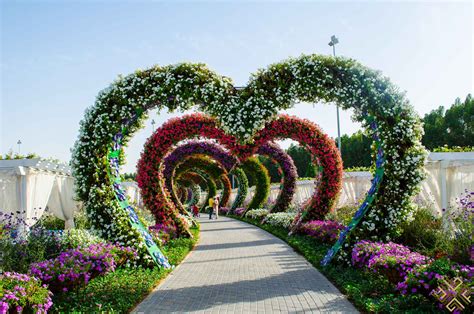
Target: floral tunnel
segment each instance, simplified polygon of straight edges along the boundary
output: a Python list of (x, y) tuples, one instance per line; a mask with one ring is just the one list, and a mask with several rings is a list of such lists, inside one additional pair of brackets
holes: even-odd
[(188, 172), (180, 177), (177, 181), (178, 184), (183, 186), (188, 187), (191, 189), (191, 195), (192, 196), (188, 197), (186, 205), (189, 207), (198, 204), (200, 200), (201, 190), (201, 185), (204, 185), (206, 183), (205, 181), (199, 174), (191, 172)]
[[(163, 173), (165, 180), (165, 187), (171, 194), (172, 200), (178, 207), (181, 211), (183, 213), (184, 208), (178, 204), (176, 197), (173, 192), (174, 190), (174, 172), (177, 166), (191, 156), (198, 155), (204, 155), (209, 157), (218, 162), (221, 167), (226, 170), (225, 174), (233, 168), (238, 161), (238, 159), (226, 151), (219, 145), (208, 142), (191, 141), (177, 147), (166, 157), (163, 163), (164, 168)], [(222, 178), (221, 181), (224, 186), (220, 206), (226, 206), (229, 200), (231, 187), (228, 178), (227, 179)]]
[[(208, 156), (200, 155), (193, 155), (184, 159), (176, 168), (174, 172), (175, 179), (179, 179), (182, 174), (189, 172), (195, 172), (206, 178), (208, 186), (208, 194), (201, 210), (202, 210), (207, 206), (208, 200), (216, 195), (217, 191), (217, 182), (221, 180), (223, 188), (223, 193), (229, 195), (231, 187), (230, 181), (228, 177), (228, 172), (217, 162)], [(157, 221), (159, 224), (161, 221)]]
[[(354, 60), (340, 57), (336, 58), (314, 54), (301, 56), (276, 63), (252, 75), (246, 88), (236, 89), (229, 78), (217, 74), (202, 64), (183, 63), (169, 66), (156, 66), (119, 78), (107, 88), (100, 92), (93, 106), (87, 110), (81, 123), (79, 136), (74, 146), (71, 164), (76, 182), (76, 197), (83, 201), (90, 220), (104, 237), (122, 244), (136, 247), (144, 264), (154, 262), (165, 267), (169, 266), (155, 245), (146, 241), (148, 236), (142, 224), (134, 222), (134, 210), (123, 196), (123, 190), (120, 186), (120, 173), (121, 153), (133, 134), (141, 127), (149, 109), (187, 110), (196, 105), (203, 111), (218, 119), (221, 132), (234, 135), (242, 142), (252, 142), (256, 133), (277, 115), (278, 111), (290, 108), (297, 102), (334, 102), (344, 109), (353, 109), (353, 118), (363, 125), (376, 142), (376, 169), (373, 186), (347, 229), (341, 233), (340, 240), (328, 254), (327, 262), (334, 256), (343, 242), (350, 239), (349, 235), (354, 231), (356, 236), (387, 241), (398, 232), (400, 224), (408, 218), (413, 208), (411, 198), (415, 194), (424, 175), (422, 168), (426, 152), (420, 142), (422, 133), (420, 119), (401, 91), (378, 72), (364, 66)], [(153, 210), (160, 206), (152, 194), (145, 193), (146, 200)], [(147, 180), (147, 175), (158, 165), (143, 165), (145, 169), (142, 180)], [(178, 224), (180, 219), (177, 210), (169, 218)], [(159, 180), (148, 188), (156, 191), (160, 186)]]
[[(165, 178), (165, 186), (170, 193), (172, 200), (182, 214), (185, 210), (180, 199), (176, 197), (175, 190), (174, 179), (174, 172), (177, 166), (187, 158), (194, 155), (206, 155), (215, 160), (224, 168), (228, 170), (237, 165), (237, 159), (217, 144), (210, 142), (191, 141), (179, 146), (166, 157), (164, 161), (164, 169), (163, 174)], [(260, 155), (266, 155), (276, 162), (279, 167), (283, 168), (282, 173), (282, 187), (273, 208), (276, 211), (284, 211), (288, 206), (293, 196), (296, 182), (296, 168), (290, 156), (276, 144), (272, 143), (267, 143), (259, 148), (257, 152)], [(248, 158), (241, 166), (249, 175), (255, 178), (256, 188), (253, 198), (248, 205), (248, 209), (260, 208), (264, 205), (268, 197), (270, 184), (268, 172), (258, 160), (254, 158)], [(224, 186), (220, 204), (221, 207), (226, 207), (229, 199), (231, 186), (229, 180), (222, 179), (221, 182)]]
[[(272, 158), (278, 158), (286, 170), (289, 183), (295, 179), (291, 177), (291, 162), (288, 162), (289, 156), (285, 160), (282, 153), (264, 145), (275, 140), (289, 138), (295, 140), (308, 147), (316, 163), (322, 171), (318, 175), (318, 183), (307, 208), (303, 212), (300, 222), (309, 219), (320, 219), (335, 206), (338, 193), (341, 188), (342, 168), (342, 160), (333, 140), (323, 133), (317, 125), (307, 120), (283, 115), (269, 123), (260, 131), (256, 134), (254, 142), (244, 145), (238, 143), (236, 138), (228, 135), (218, 128), (215, 119), (201, 114), (192, 114), (166, 121), (147, 141), (138, 165), (138, 182), (144, 196), (145, 205), (153, 211), (158, 213), (156, 222), (163, 222), (162, 217), (174, 214), (173, 208), (184, 210), (182, 206), (176, 208), (177, 198), (169, 199), (169, 193), (173, 193), (172, 183), (173, 163), (177, 163), (180, 159), (194, 152), (213, 154), (222, 159), (227, 154), (234, 154), (244, 161), (242, 165), (243, 170), (247, 169), (246, 176), (255, 176), (258, 180), (257, 191), (249, 205), (250, 209), (262, 207), (268, 196), (269, 190), (269, 178), (267, 170), (249, 156), (256, 154), (260, 150), (263, 155), (273, 154)], [(163, 161), (163, 157), (181, 141), (196, 137), (213, 139), (226, 148), (230, 153), (218, 148), (211, 149), (208, 144), (191, 143), (187, 146), (183, 146), (182, 151), (178, 148), (175, 154), (171, 153), (168, 158), (170, 165), (164, 165), (164, 170), (160, 172), (160, 165)], [(285, 193), (294, 193), (294, 188), (280, 191), (280, 199), (291, 200), (292, 195)], [(222, 161), (229, 170), (235, 164), (236, 160)], [(155, 199), (155, 203), (146, 203), (151, 196)], [(236, 198), (239, 203), (243, 200)], [(150, 190), (150, 186), (157, 187)]]

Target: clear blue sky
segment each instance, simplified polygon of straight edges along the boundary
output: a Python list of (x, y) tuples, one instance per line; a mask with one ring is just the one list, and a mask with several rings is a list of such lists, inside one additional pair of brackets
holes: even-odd
[[(473, 6), (471, 2), (347, 2), (256, 3), (244, 2), (172, 2), (76, 1), (72, 4), (59, 1), (1, 1), (1, 61), (0, 154), (12, 149), (16, 152), (18, 138), (22, 141), (22, 152), (35, 152), (43, 156), (69, 161), (71, 148), (77, 136), (79, 124), (85, 109), (92, 105), (98, 92), (109, 85), (119, 74), (128, 74), (138, 68), (145, 68), (155, 64), (163, 65), (185, 61), (204, 62), (220, 74), (232, 77), (236, 85), (245, 85), (248, 76), (258, 68), (291, 56), (314, 53), (327, 54), (332, 52), (327, 44), (331, 35), (336, 34), (340, 40), (336, 53), (356, 59), (368, 66), (380, 70), (404, 91), (421, 116), (440, 105), (449, 106), (457, 96), (463, 98), (473, 91)], [(336, 136), (335, 106), (299, 104), (290, 113), (313, 120), (332, 136)], [(135, 136), (127, 150), (128, 162), (124, 170), (128, 172), (133, 171), (143, 144), (152, 131), (149, 119), (146, 127)], [(349, 111), (342, 114), (342, 133), (351, 134), (360, 128), (351, 122)], [(151, 116), (160, 125), (172, 115), (153, 112)]]

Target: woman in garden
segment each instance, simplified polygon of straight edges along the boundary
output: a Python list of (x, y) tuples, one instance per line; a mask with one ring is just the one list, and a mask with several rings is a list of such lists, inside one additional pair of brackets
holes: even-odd
[(218, 196), (216, 196), (214, 202), (214, 211), (216, 218), (217, 219), (218, 219), (218, 215), (219, 207), (220, 197)]
[(209, 204), (208, 208), (209, 218), (211, 221), (213, 213), (214, 209), (214, 198), (209, 198)]

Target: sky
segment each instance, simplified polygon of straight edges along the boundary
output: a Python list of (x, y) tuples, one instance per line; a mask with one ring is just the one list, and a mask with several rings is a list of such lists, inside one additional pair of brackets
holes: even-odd
[[(328, 45), (331, 35), (336, 35), (340, 42), (336, 47), (336, 55), (355, 59), (367, 66), (381, 71), (407, 93), (407, 97), (421, 116), (442, 105), (448, 108), (458, 96), (463, 99), (474, 90), (473, 67), (473, 5), (471, 1), (350, 1), (261, 2), (236, 1), (14, 1), (2, 0), (1, 4), (0, 105), (0, 154), (18, 151), (17, 141), (21, 140), (21, 153), (33, 152), (41, 156), (70, 161), (70, 149), (78, 136), (79, 124), (87, 107), (92, 106), (99, 91), (107, 87), (120, 74), (126, 74), (158, 64), (163, 65), (185, 62), (203, 62), (218, 73), (232, 78), (236, 86), (244, 86), (250, 74), (272, 63), (303, 54), (332, 54), (332, 49)], [(336, 106), (329, 104), (297, 104), (289, 113), (312, 120), (332, 137), (337, 137)], [(145, 127), (135, 135), (126, 151), (128, 159), (123, 172), (133, 172), (145, 141), (152, 133), (151, 119), (156, 120), (156, 128), (171, 117), (183, 114), (152, 111)], [(361, 125), (351, 122), (351, 111), (341, 111), (341, 134), (353, 134)]]

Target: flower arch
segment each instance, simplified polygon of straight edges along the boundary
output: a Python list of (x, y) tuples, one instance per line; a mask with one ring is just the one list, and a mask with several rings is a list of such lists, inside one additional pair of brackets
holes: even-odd
[(282, 170), (282, 180), (279, 194), (274, 205), (270, 210), (270, 212), (280, 212), (286, 210), (291, 202), (296, 188), (297, 170), (292, 158), (278, 145), (272, 142), (269, 142), (259, 147), (256, 154), (268, 156)]
[[(238, 162), (238, 159), (226, 151), (219, 145), (209, 142), (191, 141), (179, 146), (168, 155), (164, 160), (163, 165), (164, 167), (163, 174), (165, 181), (165, 187), (171, 194), (172, 201), (179, 207), (177, 208), (184, 210), (177, 201), (176, 196), (173, 192), (174, 172), (177, 166), (187, 158), (194, 155), (205, 155), (217, 161), (222, 167), (228, 171), (230, 171), (234, 165)], [(225, 186), (223, 192), (220, 205), (223, 206), (228, 202), (230, 195), (230, 181), (223, 178), (220, 180)]]
[(369, 193), (366, 204), (361, 206), (358, 217), (354, 217), (352, 228), (340, 237), (345, 237), (357, 227), (365, 237), (388, 240), (412, 209), (411, 197), (416, 193), (423, 176), (424, 149), (421, 143), (422, 128), (419, 118), (403, 94), (385, 77), (353, 60), (339, 57), (335, 58), (319, 55), (305, 55), (274, 64), (252, 75), (247, 87), (241, 90), (234, 88), (230, 79), (216, 74), (202, 64), (181, 64), (163, 67), (157, 66), (119, 78), (109, 87), (99, 93), (94, 106), (87, 110), (81, 124), (79, 137), (74, 146), (71, 164), (77, 187), (76, 196), (84, 202), (89, 218), (104, 237), (136, 247), (145, 263), (152, 257), (155, 262), (164, 267), (169, 266), (155, 245), (147, 245), (145, 240), (150, 234), (144, 234), (142, 225), (133, 223), (134, 210), (123, 196), (123, 191), (120, 187), (120, 173), (121, 151), (135, 131), (139, 129), (148, 109), (153, 108), (173, 110), (178, 109), (190, 109), (193, 105), (219, 119), (220, 125), (225, 132), (233, 134), (243, 141), (251, 141), (253, 135), (277, 114), (278, 110), (290, 108), (293, 103), (300, 101), (313, 102), (324, 101), (337, 103), (344, 109), (354, 108), (354, 119), (362, 123), (370, 135), (376, 137), (378, 161), (373, 194)]

